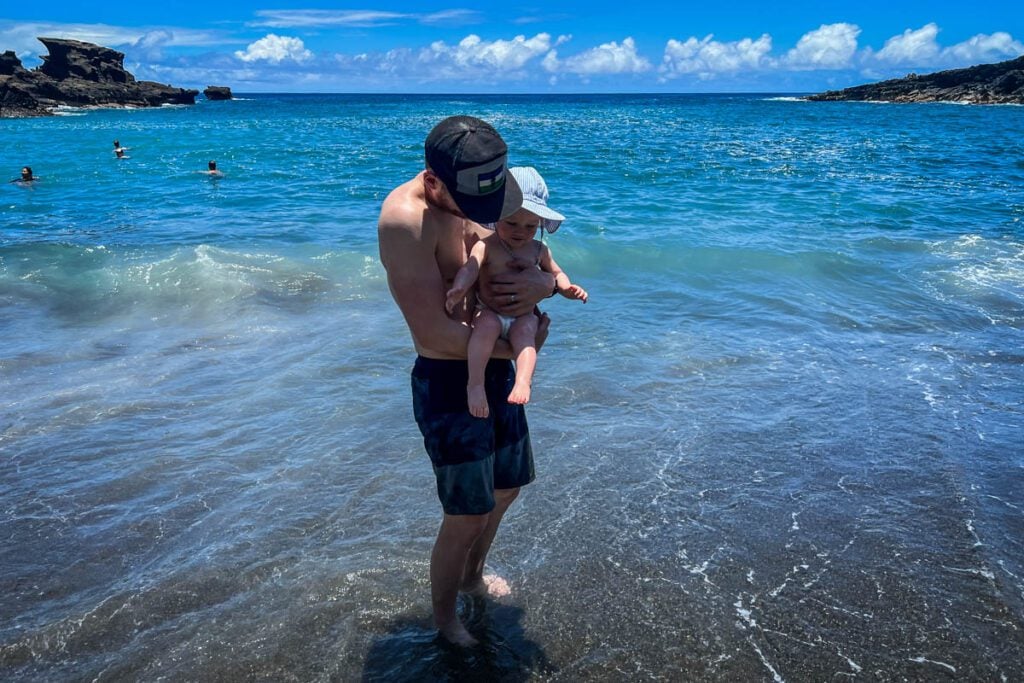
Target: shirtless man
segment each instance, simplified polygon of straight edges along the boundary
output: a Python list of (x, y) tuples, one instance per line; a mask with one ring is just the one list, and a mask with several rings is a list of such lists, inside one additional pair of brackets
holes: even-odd
[[(430, 559), (431, 593), (435, 625), (446, 640), (467, 647), (477, 643), (456, 616), (458, 591), (481, 595), (502, 589), (484, 578), (485, 559), (502, 518), (522, 487), (534, 478), (532, 451), (523, 406), (504, 401), (514, 384), (511, 347), (504, 339), (497, 343), (486, 372), (486, 389), (495, 408), (487, 419), (474, 418), (468, 411), (466, 389), (468, 370), (466, 361), (471, 303), (455, 308), (450, 318), (445, 309), (445, 296), (474, 243), (489, 233), (479, 223), (493, 222), (520, 206), (521, 192), (507, 169), (507, 146), (489, 124), (469, 116), (448, 117), (434, 128), (426, 139), (426, 169), (390, 193), (382, 205), (378, 228), (380, 254), (392, 295), (407, 322), (418, 355), (412, 373), (414, 412), (434, 471), (444, 515)], [(512, 271), (478, 293), (490, 308), (509, 316), (523, 315), (554, 292), (554, 277), (529, 263), (509, 261)], [(538, 327), (537, 348), (547, 336), (549, 321), (545, 314)]]

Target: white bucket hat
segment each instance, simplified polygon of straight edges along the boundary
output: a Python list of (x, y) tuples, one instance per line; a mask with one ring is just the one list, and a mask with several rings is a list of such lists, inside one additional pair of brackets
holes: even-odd
[(534, 167), (512, 167), (508, 170), (513, 176), (520, 188), (522, 195), (522, 208), (527, 210), (541, 218), (541, 226), (549, 233), (554, 233), (565, 219), (563, 215), (547, 206), (549, 194), (545, 181)]

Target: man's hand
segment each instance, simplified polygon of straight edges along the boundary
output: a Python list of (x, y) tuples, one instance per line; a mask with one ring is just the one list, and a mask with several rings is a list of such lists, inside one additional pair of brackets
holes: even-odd
[(530, 311), (541, 301), (551, 295), (555, 283), (553, 275), (536, 268), (532, 262), (519, 259), (511, 259), (506, 264), (511, 270), (492, 279), (489, 287), (480, 293), (485, 303), (492, 309), (504, 315), (517, 317)]

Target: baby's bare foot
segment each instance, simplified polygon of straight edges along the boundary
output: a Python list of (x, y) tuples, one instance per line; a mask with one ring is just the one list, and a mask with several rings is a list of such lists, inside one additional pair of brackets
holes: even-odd
[(468, 407), (471, 414), (476, 417), (481, 418), (487, 418), (489, 414), (489, 408), (485, 389), (483, 385), (472, 385), (467, 388)]
[(524, 405), (529, 402), (531, 394), (531, 388), (529, 384), (521, 384), (517, 382), (514, 386), (512, 391), (508, 397), (508, 403), (513, 404)]
[(494, 598), (503, 597), (511, 594), (511, 589), (507, 581), (499, 575), (493, 574), (486, 574), (480, 578), (463, 584), (460, 588), (461, 592), (480, 598), (489, 596)]

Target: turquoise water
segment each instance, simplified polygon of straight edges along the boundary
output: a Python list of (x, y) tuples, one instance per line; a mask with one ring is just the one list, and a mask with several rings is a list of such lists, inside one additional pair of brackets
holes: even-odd
[[(0, 121), (0, 168), (12, 179), (26, 163), (43, 179), (32, 187), (0, 185), (0, 676), (5, 680), (821, 680), (844, 677), (896, 680), (1020, 680), (1024, 670), (1024, 108), (802, 102), (766, 96), (415, 97), (269, 96), (146, 111), (93, 111), (49, 119)], [(472, 113), (493, 122), (510, 144), (513, 163), (539, 167), (566, 222), (548, 241), (562, 267), (591, 293), (589, 304), (551, 299), (552, 334), (540, 357), (529, 413), (539, 475), (507, 517), (490, 559), (513, 586), (512, 597), (463, 609), (484, 647), (467, 656), (438, 646), (429, 627), (428, 557), (440, 512), (408, 398), (413, 349), (377, 258), (375, 222), (382, 198), (421, 167), (423, 137), (436, 120), (453, 113)], [(218, 181), (197, 173), (212, 158), (226, 174)], [(129, 147), (129, 159), (114, 159), (112, 140)]]

